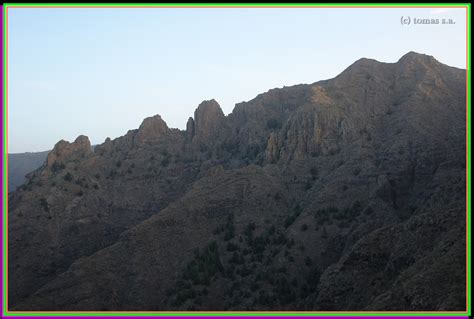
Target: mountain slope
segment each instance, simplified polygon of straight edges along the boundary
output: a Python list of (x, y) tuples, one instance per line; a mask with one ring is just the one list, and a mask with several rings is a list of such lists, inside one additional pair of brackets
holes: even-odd
[(443, 65), (432, 57), (411, 52), (395, 63), (383, 63), (367, 59), (360, 59), (334, 79), (269, 91), (248, 102), (237, 104), (233, 112), (226, 117), (215, 100), (201, 102), (185, 131), (169, 128), (159, 115), (145, 119), (140, 127), (113, 141), (109, 139), (91, 151), (88, 138), (81, 136), (73, 143), (60, 141), (49, 155), (44, 167), (31, 174), (29, 188), (9, 194), (9, 300), (12, 309), (23, 310), (229, 310), (464, 310), (465, 300), (465, 71)]

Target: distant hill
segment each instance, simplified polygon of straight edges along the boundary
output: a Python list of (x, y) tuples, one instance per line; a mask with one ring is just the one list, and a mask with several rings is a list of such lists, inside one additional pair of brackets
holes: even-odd
[(11, 192), (17, 189), (18, 187), (26, 182), (25, 176), (29, 173), (37, 169), (45, 162), (47, 155), (50, 151), (44, 151), (42, 152), (32, 152), (20, 153), (8, 154), (8, 191)]

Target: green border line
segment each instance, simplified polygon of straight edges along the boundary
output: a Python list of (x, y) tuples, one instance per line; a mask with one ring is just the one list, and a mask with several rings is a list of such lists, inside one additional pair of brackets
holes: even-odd
[[(471, 3), (465, 3), (339, 3), (237, 3), (162, 3), (158, 4), (140, 3), (121, 3), (117, 4), (105, 3), (82, 4), (74, 3), (23, 3), (19, 4), (5, 3), (3, 7), (3, 89), (3, 144), (2, 154), (4, 161), (2, 166), (4, 177), (2, 182), (3, 188), (3, 227), (2, 231), (3, 245), (3, 276), (4, 280), (2, 288), (3, 292), (3, 305), (2, 310), (3, 316), (21, 317), (28, 316), (51, 317), (70, 316), (95, 316), (108, 317), (115, 316), (119, 317), (136, 316), (144, 317), (157, 316), (193, 316), (197, 317), (208, 316), (275, 316), (298, 316), (302, 317), (313, 316), (412, 316), (418, 317), (431, 316), (468, 316), (472, 314), (471, 309), (471, 205), (471, 76)], [(467, 8), (467, 53), (466, 64), (467, 80), (466, 143), (466, 189), (467, 199), (466, 204), (467, 264), (466, 311), (440, 312), (411, 312), (407, 311), (395, 312), (391, 311), (385, 312), (309, 312), (305, 311), (301, 312), (293, 311), (286, 312), (276, 311), (264, 312), (260, 311), (252, 312), (198, 312), (194, 311), (172, 312), (138, 312), (134, 311), (114, 312), (102, 312), (98, 311), (84, 312), (44, 312), (8, 311), (6, 302), (7, 282), (5, 281), (7, 265), (6, 256), (6, 246), (7, 190), (6, 176), (7, 172), (7, 110), (6, 105), (8, 92), (6, 86), (7, 77), (6, 64), (7, 54), (6, 41), (7, 31), (6, 14), (7, 8), (23, 8), (32, 6), (34, 9), (64, 7), (75, 8), (94, 8), (98, 7), (123, 9), (142, 8), (189, 8), (193, 9), (206, 8), (260, 8), (264, 9), (279, 8), (305, 8), (309, 9), (325, 7), (340, 8), (349, 7), (353, 9), (362, 8), (368, 9), (373, 8), (432, 8), (436, 7)]]
[(472, 315), (471, 304), (471, 279), (472, 281), (471, 272), (471, 226), (472, 228), (471, 219), (471, 188), (472, 190), (471, 181), (471, 107), (472, 103), (471, 90), (471, 38), (471, 6), (469, 3), (467, 10), (467, 41), (468, 39), (467, 48), (467, 59), (466, 64), (467, 76), (466, 81), (467, 79), (467, 116), (466, 123), (467, 127), (466, 130), (467, 134), (466, 139), (466, 145), (467, 157), (466, 161), (467, 177), (466, 193), (467, 195), (467, 213), (467, 255), (466, 254), (467, 261), (467, 312), (469, 316)]
[(2, 84), (3, 98), (3, 105), (2, 109), (3, 119), (3, 144), (2, 153), (3, 159), (2, 163), (3, 177), (2, 183), (3, 187), (2, 195), (3, 196), (2, 229), (2, 238), (3, 242), (2, 253), (2, 265), (3, 269), (2, 274), (3, 283), (2, 288), (2, 312), (5, 314), (9, 313), (6, 301), (7, 285), (6, 277), (7, 261), (7, 251), (8, 247), (6, 245), (7, 236), (6, 234), (7, 224), (6, 222), (8, 209), (6, 200), (8, 195), (7, 190), (7, 165), (6, 160), (8, 159), (7, 150), (7, 115), (6, 117), (7, 109), (7, 104), (6, 73), (7, 75), (6, 68), (7, 65), (6, 60), (7, 55), (6, 48), (6, 34), (7, 36), (6, 27), (6, 4), (2, 8), (2, 19), (3, 17), (2, 25), (3, 29), (2, 54), (3, 54), (2, 59), (3, 80)]

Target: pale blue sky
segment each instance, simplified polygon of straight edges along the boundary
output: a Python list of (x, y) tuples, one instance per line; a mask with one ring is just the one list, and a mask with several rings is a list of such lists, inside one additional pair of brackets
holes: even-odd
[[(372, 58), (385, 62), (395, 62), (409, 50), (432, 55), (443, 63), (465, 69), (466, 34), (465, 9), (325, 9), (321, 8), (301, 9), (165, 9), (161, 8), (141, 9), (36, 9), (10, 8), (8, 15), (8, 42), (9, 153), (50, 150), (59, 139), (72, 141), (80, 134), (88, 135), (93, 144), (102, 143), (106, 137), (114, 138), (125, 134), (127, 130), (137, 128), (145, 117), (160, 114), (170, 127), (184, 128), (187, 119), (201, 101), (215, 97), (226, 114), (230, 113), (236, 103), (249, 100), (273, 88), (313, 82), (334, 77), (360, 57)], [(400, 25), (401, 16), (424, 18), (453, 18), (456, 25)]]

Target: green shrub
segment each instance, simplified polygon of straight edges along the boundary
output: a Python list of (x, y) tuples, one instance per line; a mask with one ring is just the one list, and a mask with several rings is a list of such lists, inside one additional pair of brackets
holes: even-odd
[(286, 245), (286, 247), (290, 249), (290, 248), (294, 246), (295, 242), (293, 238), (289, 238), (291, 239), (287, 240)]
[(260, 289), (260, 285), (257, 281), (253, 281), (250, 286), (250, 289), (253, 291), (258, 291)]
[(187, 289), (179, 291), (174, 302), (173, 303), (174, 306), (180, 306), (186, 301), (189, 299), (194, 299), (196, 296), (196, 292), (191, 288), (189, 289)]
[(71, 182), (73, 179), (73, 177), (71, 173), (69, 172), (68, 171), (64, 177), (64, 180), (68, 182)]
[(318, 286), (321, 274), (320, 270), (316, 267), (312, 269), (308, 275), (307, 278), (306, 282), (307, 282), (311, 293), (316, 292), (317, 286)]
[(298, 203), (297, 203), (294, 208), (293, 210), (295, 215), (299, 216), (303, 210), (300, 204)]
[(302, 209), (300, 205), (298, 203), (293, 210), (293, 214), (290, 215), (286, 218), (284, 223), (285, 227), (286, 228), (287, 228), (294, 223), (294, 221), (298, 218), (302, 211)]
[(242, 277), (246, 277), (250, 275), (252, 272), (253, 271), (244, 264), (240, 270), (240, 272), (239, 272)]
[(284, 245), (286, 244), (288, 240), (285, 234), (283, 233), (279, 233), (273, 241), (274, 244), (279, 245)]
[(259, 294), (257, 299), (257, 303), (262, 304), (260, 305), (268, 306), (272, 305), (274, 300), (272, 296), (268, 295), (265, 291), (261, 290), (260, 289)]
[(295, 276), (291, 282), (291, 284), (293, 287), (297, 287), (298, 286), (298, 282), (296, 277)]
[(253, 253), (256, 254), (260, 254), (264, 252), (265, 250), (266, 245), (268, 244), (268, 240), (266, 236), (258, 236), (250, 243), (249, 244), (249, 248), (252, 249)]
[(114, 169), (113, 169), (109, 172), (109, 176), (108, 177), (112, 179), (117, 175), (117, 171)]
[(358, 215), (362, 210), (362, 205), (360, 201), (358, 200), (356, 200), (353, 204), (351, 208), (352, 213), (356, 215)]
[(248, 238), (252, 238), (254, 230), (255, 230), (255, 223), (251, 222), (249, 222), (249, 223), (246, 227), (244, 231), (244, 235)]
[(214, 277), (216, 273), (223, 271), (223, 267), (220, 258), (217, 243), (213, 240), (202, 252), (198, 249), (195, 253), (195, 256), (193, 260), (189, 262), (186, 268), (184, 273), (183, 278), (189, 280), (194, 284), (210, 285), (210, 280)]
[(229, 261), (230, 263), (235, 264), (243, 264), (244, 262), (244, 258), (241, 256), (235, 251), (234, 251), (232, 256), (230, 260)]
[(234, 219), (234, 218), (233, 214), (232, 214), (228, 216), (227, 223), (226, 223), (224, 231), (225, 231), (224, 236), (224, 240), (227, 241), (233, 238), (234, 238), (235, 234)]
[(65, 166), (62, 162), (61, 164), (55, 161), (55, 162), (52, 164), (51, 169), (53, 172), (57, 172), (65, 168)]
[(276, 279), (274, 287), (274, 292), (275, 294), (282, 304), (286, 304), (290, 303), (294, 301), (296, 296), (291, 286), (288, 282), (286, 278), (287, 277), (281, 276)]
[(227, 251), (231, 252), (236, 251), (240, 248), (235, 244), (231, 242), (228, 242), (227, 247)]
[(46, 198), (42, 197), (44, 198), (40, 198), (40, 203), (44, 211), (49, 212), (49, 206), (47, 202)]
[(287, 216), (284, 223), (285, 228), (287, 228), (294, 223), (295, 219), (296, 219), (294, 215), (289, 215), (291, 216)]
[(323, 227), (322, 232), (322, 233), (321, 237), (324, 238), (328, 238), (328, 235), (326, 227)]
[(276, 227), (273, 225), (267, 229), (266, 234), (267, 237), (271, 237), (275, 234), (276, 230)]
[(170, 162), (170, 158), (168, 157), (164, 157), (161, 162), (161, 166), (163, 167), (167, 167), (168, 166)]

